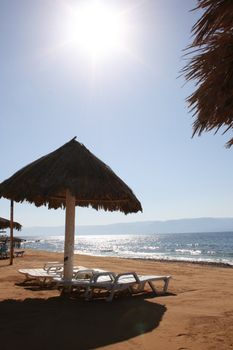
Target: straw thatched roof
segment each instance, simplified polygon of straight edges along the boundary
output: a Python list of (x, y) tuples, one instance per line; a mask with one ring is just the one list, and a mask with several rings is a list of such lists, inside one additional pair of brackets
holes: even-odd
[(131, 190), (109, 167), (96, 157), (83, 145), (78, 142), (74, 139), (53, 152), (37, 160), (21, 169), (8, 179), (0, 184), (0, 197), (11, 199), (17, 202), (21, 202), (25, 200), (38, 206), (46, 205), (50, 208), (66, 207), (66, 190), (70, 191), (72, 195), (76, 197), (76, 205), (83, 207), (90, 206), (98, 210), (102, 208), (109, 211), (119, 210), (125, 213), (136, 212), (142, 209), (141, 205)]
[[(10, 220), (8, 220), (4, 218), (0, 217), (0, 229), (10, 228)], [(19, 231), (20, 229), (21, 231), (22, 225), (17, 222), (13, 222), (13, 226), (15, 229)]]
[[(188, 97), (187, 101), (195, 118), (193, 125), (193, 135), (197, 134), (199, 135), (204, 131), (214, 130), (217, 132), (221, 127), (225, 127), (224, 132), (233, 128), (233, 0), (198, 0), (196, 9), (204, 11), (201, 17), (193, 27), (192, 30), (194, 37), (192, 44), (187, 48), (192, 57), (188, 64), (184, 67), (183, 72), (187, 80), (193, 80), (196, 84), (197, 88), (192, 95)], [(228, 142), (227, 146), (231, 146), (233, 143), (233, 138)]]
[[(5, 235), (0, 235), (0, 243), (6, 243), (10, 242), (10, 240), (11, 238)], [(27, 240), (17, 237), (13, 237), (13, 242), (15, 243), (19, 243), (24, 242)]]

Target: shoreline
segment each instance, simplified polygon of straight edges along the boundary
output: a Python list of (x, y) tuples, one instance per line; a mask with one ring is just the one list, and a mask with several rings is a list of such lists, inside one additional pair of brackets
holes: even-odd
[[(135, 258), (131, 258), (134, 260), (150, 261), (154, 261), (169, 263), (191, 264), (198, 265), (208, 266), (224, 268), (228, 268), (232, 269), (233, 267), (233, 265), (229, 264), (230, 263), (217, 262), (199, 261), (184, 260), (168, 259), (151, 259)], [(124, 258), (127, 259), (129, 258)], [(122, 259), (124, 259), (123, 257)], [(129, 259), (131, 259), (130, 257)]]
[[(154, 258), (128, 257), (119, 256), (103, 255), (96, 255), (85, 253), (79, 252), (81, 253), (74, 253), (74, 255), (82, 255), (92, 257), (114, 258), (119, 259), (133, 260), (146, 261), (163, 262), (167, 263), (190, 264), (206, 266), (218, 267), (225, 268), (233, 269), (233, 264), (232, 264), (225, 262), (206, 261), (202, 260), (187, 260), (181, 259), (183, 260), (175, 259), (167, 259), (157, 258), (159, 259)], [(43, 252), (54, 253), (63, 254), (63, 252), (57, 251), (53, 251), (40, 249), (26, 248), (25, 248), (21, 250), (23, 250), (27, 251), (28, 250)]]
[[(185, 260), (171, 259), (165, 259), (157, 258), (159, 259), (151, 258), (138, 258), (117, 256), (95, 255), (84, 254), (80, 253), (80, 255), (92, 256), (102, 258), (100, 257), (107, 258), (111, 258), (122, 259), (131, 260), (148, 261), (166, 263), (194, 264), (198, 265), (209, 266), (233, 269), (233, 265), (230, 264), (230, 263), (206, 261)], [(79, 253), (75, 253), (75, 255), (79, 255)], [(60, 253), (62, 252), (58, 252), (56, 253)]]

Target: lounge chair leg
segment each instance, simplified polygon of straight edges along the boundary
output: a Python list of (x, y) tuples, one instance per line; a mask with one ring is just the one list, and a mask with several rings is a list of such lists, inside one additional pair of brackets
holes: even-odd
[(67, 297), (70, 296), (71, 292), (71, 290), (72, 286), (66, 286), (68, 285), (64, 286), (63, 286), (61, 290), (61, 296)]
[(29, 277), (28, 273), (27, 275), (26, 273), (24, 282), (27, 282), (33, 279), (30, 277)]
[(88, 301), (92, 299), (92, 296), (93, 292), (92, 288), (88, 287), (87, 286), (85, 293), (85, 300)]
[(134, 291), (138, 293), (139, 293), (144, 291), (146, 282), (141, 283), (137, 284), (136, 290), (135, 288)]
[(153, 292), (157, 295), (157, 290), (156, 289), (151, 281), (148, 281), (148, 283), (150, 286)]
[(39, 277), (39, 285), (42, 287), (44, 287), (46, 283), (46, 278), (45, 278), (40, 279)]
[(164, 280), (164, 284), (163, 291), (165, 294), (167, 291), (168, 286), (169, 282), (169, 278), (168, 278)]
[(113, 299), (114, 295), (116, 291), (115, 288), (112, 288), (111, 292), (110, 293), (110, 294), (106, 299), (107, 302), (111, 302)]

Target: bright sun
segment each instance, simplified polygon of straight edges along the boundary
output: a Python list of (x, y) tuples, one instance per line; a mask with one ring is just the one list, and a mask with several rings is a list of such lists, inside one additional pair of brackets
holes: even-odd
[(125, 14), (117, 11), (116, 9), (109, 6), (107, 0), (105, 3), (98, 1), (85, 1), (83, 4), (72, 10), (70, 13), (69, 23), (67, 33), (69, 43), (84, 51), (93, 58), (100, 59), (105, 57), (114, 52), (124, 50), (126, 46), (127, 31), (125, 18)]

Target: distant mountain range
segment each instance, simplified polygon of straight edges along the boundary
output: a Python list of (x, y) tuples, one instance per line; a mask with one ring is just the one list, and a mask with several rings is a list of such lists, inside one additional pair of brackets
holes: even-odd
[[(84, 225), (76, 226), (75, 231), (77, 235), (94, 234), (142, 234), (165, 233), (180, 233), (203, 232), (214, 232), (233, 231), (233, 218), (210, 218), (192, 218), (172, 220), (162, 221), (150, 221), (126, 223), (120, 223), (104, 225)], [(20, 233), (21, 236), (25, 236), (58, 235), (64, 235), (64, 226), (50, 227), (44, 227), (24, 227)]]

